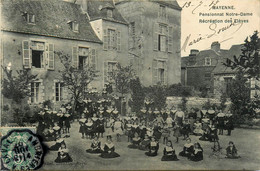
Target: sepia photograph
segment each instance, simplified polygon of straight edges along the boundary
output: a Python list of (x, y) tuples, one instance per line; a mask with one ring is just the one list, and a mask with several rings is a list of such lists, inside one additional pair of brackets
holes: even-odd
[(0, 95), (0, 154), (1, 170), (214, 170), (260, 170), (260, 33), (260, 0), (0, 0), (0, 84), (1, 88)]

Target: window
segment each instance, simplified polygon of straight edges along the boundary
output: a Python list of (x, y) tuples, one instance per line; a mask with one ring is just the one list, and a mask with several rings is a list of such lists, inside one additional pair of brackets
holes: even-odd
[(130, 41), (129, 40), (130, 48), (134, 48), (135, 46), (135, 33), (136, 35), (135, 30), (135, 22), (130, 22), (130, 30), (129, 28), (130, 32), (130, 37), (129, 39)]
[(117, 66), (117, 62), (108, 62), (107, 65), (107, 80), (108, 82), (112, 82), (113, 80), (112, 81), (112, 76), (113, 70), (114, 72), (117, 68), (116, 64)]
[(32, 68), (30, 67), (37, 68), (44, 68), (53, 70), (54, 68), (54, 44), (47, 43), (38, 41), (29, 41), (25, 40), (22, 44), (23, 52), (23, 64), (24, 68)]
[(224, 78), (225, 86), (226, 94), (229, 96), (231, 94), (231, 90), (232, 82), (232, 80), (233, 82), (232, 77), (226, 77)]
[(39, 103), (39, 95), (40, 83), (38, 82), (34, 82), (32, 83), (31, 84), (31, 103)]
[(205, 59), (205, 65), (207, 66), (211, 66), (211, 58), (207, 57)]
[(106, 50), (114, 50), (121, 51), (121, 34), (120, 30), (117, 30), (109, 28), (105, 28), (103, 31), (103, 49)]
[(58, 101), (62, 101), (63, 99), (63, 90), (64, 84), (60, 82), (56, 82), (58, 83), (55, 83), (55, 100)]
[(72, 21), (72, 28), (73, 32), (79, 32), (79, 24), (78, 23), (74, 21), (73, 23)]
[(112, 29), (108, 29), (108, 49), (113, 50), (111, 49), (116, 49), (116, 44), (117, 46), (116, 41), (116, 37), (117, 39), (116, 32), (116, 31)]
[(210, 80), (211, 78), (211, 73), (210, 72), (206, 72), (205, 75), (205, 80)]
[(87, 47), (72, 47), (72, 65), (76, 68), (80, 69), (84, 69), (84, 67), (93, 67), (94, 70), (98, 69), (97, 68), (97, 54), (96, 49), (91, 49)]
[(42, 68), (44, 67), (43, 62), (43, 51), (32, 50), (32, 66), (36, 68)]
[(160, 4), (159, 13), (159, 17), (162, 19), (166, 19), (167, 17), (166, 11), (166, 7), (161, 5)]
[(89, 48), (79, 47), (79, 58), (78, 56), (79, 60), (78, 65), (78, 69), (83, 69), (84, 67), (89, 65)]
[(31, 24), (35, 24), (35, 15), (31, 14), (26, 13), (28, 14), (26, 15), (27, 17), (27, 23)]
[(167, 26), (165, 25), (160, 25), (159, 27), (158, 42), (158, 50), (164, 52), (166, 51), (167, 41)]
[(166, 83), (165, 82), (165, 69), (166, 65), (165, 67), (165, 61), (159, 61), (157, 62), (158, 70), (158, 82), (162, 84)]
[(107, 17), (109, 18), (113, 18), (113, 13), (112, 9), (107, 9)]

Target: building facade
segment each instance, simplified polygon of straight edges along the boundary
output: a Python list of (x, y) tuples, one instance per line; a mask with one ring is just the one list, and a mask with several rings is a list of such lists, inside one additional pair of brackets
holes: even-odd
[(183, 85), (192, 86), (196, 89), (202, 89), (208, 93), (206, 94), (210, 94), (212, 95), (214, 90), (213, 77), (213, 71), (216, 66), (221, 63), (221, 61), (225, 55), (227, 51), (220, 48), (220, 43), (216, 42), (212, 42), (210, 50), (204, 50), (200, 51), (196, 50), (191, 50), (191, 52), (189, 56), (183, 57), (181, 58), (182, 62), (181, 67), (182, 72), (182, 76), (181, 80)]
[[(63, 85), (59, 75), (59, 70), (62, 70), (62, 65), (59, 58), (54, 52), (60, 52), (71, 56), (73, 64), (78, 68), (90, 65), (97, 65), (99, 51), (102, 47), (102, 42), (96, 35), (85, 15), (86, 14), (80, 13), (81, 9), (79, 5), (69, 3), (60, 1), (22, 1), (17, 0), (13, 1), (2, 1), (2, 28), (1, 32), (2, 62), (2, 66), (9, 66), (13, 70), (29, 69), (31, 74), (37, 74), (37, 81), (30, 83), (29, 87), (31, 91), (31, 96), (28, 100), (28, 104), (35, 104), (44, 102), (46, 100), (50, 100), (56, 104), (69, 99), (68, 92)], [(3, 72), (1, 76), (3, 78)]]
[[(1, 32), (1, 45), (2, 53), (1, 66), (9, 66), (13, 70), (29, 69), (31, 74), (37, 74), (37, 81), (30, 83), (31, 96), (27, 102), (31, 104), (37, 104), (49, 100), (59, 105), (69, 100), (70, 97), (66, 88), (62, 82), (59, 72), (63, 67), (58, 55), (54, 52), (61, 52), (70, 56), (72, 64), (77, 68), (93, 66), (98, 72), (99, 77), (94, 80), (90, 86), (98, 90), (102, 90), (107, 82), (112, 81), (108, 73), (114, 70), (117, 63), (124, 65), (132, 64), (143, 85), (148, 86), (158, 84), (169, 85), (180, 82), (181, 73), (180, 64), (181, 60), (179, 51), (180, 47), (180, 34), (181, 28), (180, 24), (181, 10), (176, 1), (142, 1), (125, 2), (101, 1), (95, 1), (79, 0), (77, 1), (65, 0), (43, 1), (19, 0), (3, 0), (1, 3), (1, 21), (2, 25)], [(1, 79), (5, 75), (1, 71)]]
[(122, 16), (126, 19), (129, 24), (129, 60), (138, 74), (143, 85), (148, 86), (157, 84), (168, 85), (180, 83), (181, 71), (180, 65), (181, 63), (181, 59), (179, 51), (180, 49), (181, 27), (181, 9), (176, 1), (153, 1), (149, 0), (139, 1), (124, 1), (116, 0), (115, 4)]

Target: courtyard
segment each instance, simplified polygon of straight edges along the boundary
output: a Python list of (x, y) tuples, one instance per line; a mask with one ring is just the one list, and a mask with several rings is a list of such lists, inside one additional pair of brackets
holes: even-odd
[[(198, 136), (191, 135), (192, 142), (198, 141), (201, 145), (204, 151), (204, 160), (199, 162), (193, 162), (185, 158), (178, 156), (179, 161), (162, 162), (161, 159), (163, 152), (164, 145), (160, 140), (160, 148), (156, 157), (148, 157), (144, 155), (145, 151), (141, 151), (136, 149), (131, 149), (127, 148), (128, 143), (126, 136), (123, 136), (121, 142), (116, 142), (115, 137), (113, 139), (114, 145), (115, 143), (116, 152), (120, 154), (120, 158), (107, 159), (103, 159), (98, 156), (99, 155), (86, 153), (86, 149), (90, 148), (91, 140), (81, 138), (81, 134), (78, 132), (79, 128), (78, 122), (74, 122), (71, 126), (70, 138), (65, 138), (65, 142), (69, 151), (69, 153), (73, 160), (71, 163), (63, 163), (59, 164), (54, 162), (57, 156), (57, 151), (50, 151), (46, 154), (42, 170), (137, 170), (178, 170), (183, 169), (187, 170), (191, 169), (200, 170), (212, 169), (217, 170), (256, 170), (260, 169), (259, 163), (260, 159), (260, 154), (259, 150), (260, 142), (260, 130), (235, 128), (231, 136), (223, 135), (219, 136), (222, 153), (219, 157), (211, 156), (212, 152), (213, 143), (205, 141), (200, 141)], [(238, 149), (238, 154), (242, 157), (238, 159), (225, 159), (225, 149), (227, 146), (229, 141), (233, 141)], [(175, 143), (175, 137), (171, 134), (170, 140), (171, 139), (177, 155), (182, 149), (185, 142), (181, 137), (180, 143)], [(106, 141), (106, 135), (101, 139), (102, 145)], [(48, 142), (47, 145), (50, 145), (55, 142)]]

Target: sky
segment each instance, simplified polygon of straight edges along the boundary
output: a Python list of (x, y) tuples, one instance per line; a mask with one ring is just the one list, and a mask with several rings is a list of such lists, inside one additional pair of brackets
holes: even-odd
[[(211, 43), (217, 41), (221, 43), (221, 49), (229, 49), (232, 45), (237, 44), (242, 44), (246, 38), (248, 36), (252, 35), (256, 30), (260, 31), (260, 0), (176, 0), (183, 9), (181, 13), (182, 17), (181, 34), (181, 56), (185, 56), (189, 55), (191, 49), (196, 49), (201, 50), (210, 49)], [(217, 13), (219, 15), (223, 12), (223, 16), (206, 16), (205, 12), (206, 13)], [(210, 23), (205, 20), (219, 20), (214, 23)], [(213, 4), (219, 9), (213, 9)], [(238, 14), (238, 16), (232, 16), (233, 13)]]

